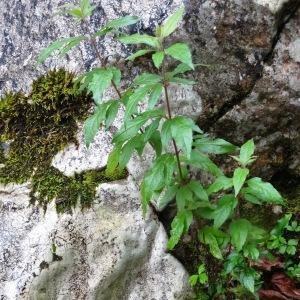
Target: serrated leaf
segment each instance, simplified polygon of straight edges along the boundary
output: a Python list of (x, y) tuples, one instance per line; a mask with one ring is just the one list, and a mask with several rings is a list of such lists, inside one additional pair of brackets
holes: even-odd
[(126, 120), (128, 120), (133, 113), (137, 111), (136, 110), (138, 103), (144, 99), (147, 94), (151, 89), (151, 86), (147, 85), (146, 85), (136, 89), (134, 93), (130, 96), (126, 105), (125, 117), (123, 118)]
[(273, 187), (273, 185), (267, 182), (262, 181), (262, 179), (257, 177), (256, 177), (247, 181), (248, 188), (246, 190), (247, 193), (263, 201), (263, 202), (272, 203), (283, 204), (284, 202), (283, 198), (282, 197), (278, 191)]
[(113, 78), (112, 79), (116, 86), (118, 87), (120, 85), (121, 79), (121, 73), (120, 69), (119, 69), (115, 67), (111, 67), (110, 66), (109, 71), (110, 69), (113, 75)]
[(164, 57), (165, 55), (163, 51), (158, 51), (160, 52), (156, 52), (152, 55), (152, 59), (154, 64), (157, 69), (159, 69), (164, 59)]
[(155, 50), (144, 49), (142, 49), (138, 51), (126, 58), (126, 60), (134, 61), (137, 58), (145, 55), (146, 54), (153, 52)]
[(213, 214), (214, 222), (214, 226), (217, 228), (221, 227), (224, 223), (230, 216), (233, 212), (238, 203), (237, 199), (232, 195), (225, 195), (218, 201), (217, 206)]
[(175, 197), (176, 193), (178, 189), (178, 187), (176, 186), (169, 186), (164, 193), (163, 196), (158, 199), (158, 209), (160, 210), (170, 203)]
[(182, 235), (182, 234), (187, 232), (192, 222), (193, 218), (193, 216), (191, 212), (187, 210), (183, 210), (177, 214), (173, 220), (171, 224), (171, 229), (170, 233), (171, 235), (167, 246), (169, 250), (172, 250), (178, 243)]
[(113, 30), (112, 28), (107, 28), (105, 27), (100, 29), (92, 35), (94, 36), (92, 37), (100, 37), (105, 35)]
[(233, 183), (232, 178), (229, 178), (225, 176), (219, 176), (215, 181), (215, 182), (210, 185), (206, 190), (208, 195), (211, 195), (212, 193), (216, 193), (222, 190), (226, 190), (232, 187), (233, 185)]
[(152, 88), (152, 90), (149, 96), (148, 105), (148, 109), (153, 109), (157, 103), (162, 93), (163, 87), (164, 86), (160, 83), (156, 83)]
[(159, 40), (156, 37), (150, 36), (146, 34), (141, 35), (139, 34), (132, 34), (134, 35), (126, 36), (122, 36), (118, 38), (119, 41), (125, 44), (146, 44), (154, 48), (159, 48), (160, 46)]
[(80, 6), (81, 8), (82, 13), (82, 17), (85, 18), (89, 16), (93, 13), (93, 11), (96, 7), (97, 6), (92, 6), (90, 2), (90, 0), (81, 0)]
[(232, 222), (229, 229), (231, 237), (231, 241), (237, 251), (241, 251), (243, 247), (246, 242), (248, 234), (251, 229), (252, 225), (251, 224), (248, 220), (244, 219), (233, 220)]
[(110, 175), (114, 174), (118, 166), (119, 161), (119, 157), (121, 152), (122, 145), (121, 144), (117, 144), (110, 153), (108, 157), (107, 165), (106, 170), (106, 174), (109, 175)]
[(108, 22), (106, 25), (106, 27), (108, 27), (116, 29), (127, 26), (132, 25), (136, 23), (140, 20), (140, 18), (136, 16), (126, 16), (124, 17), (119, 18)]
[(91, 116), (85, 121), (84, 126), (84, 133), (85, 143), (88, 148), (93, 141), (99, 129), (101, 122), (103, 122), (105, 118), (106, 110), (106, 106), (104, 105), (97, 107), (93, 115)]
[(117, 115), (119, 109), (120, 103), (119, 101), (115, 100), (110, 104), (106, 112), (106, 117), (105, 124), (107, 130), (111, 125), (115, 119)]
[(201, 242), (209, 246), (210, 251), (213, 256), (217, 258), (222, 260), (223, 258), (222, 253), (219, 247), (218, 241), (215, 235), (215, 234), (222, 233), (221, 231), (217, 232), (216, 230), (218, 229), (213, 230), (211, 227), (206, 226), (198, 232), (198, 237), (200, 241)]
[(187, 65), (193, 70), (194, 70), (194, 66), (192, 62), (192, 56), (189, 48), (187, 44), (183, 43), (176, 43), (165, 50), (165, 53), (169, 55), (175, 59), (178, 60)]
[(193, 130), (194, 122), (189, 118), (183, 116), (179, 116), (174, 118), (173, 117), (171, 124), (171, 132), (172, 136), (183, 153), (187, 158), (190, 158), (191, 154), (192, 146), (193, 134)]
[(164, 114), (162, 110), (160, 109), (155, 109), (157, 110), (152, 110), (144, 112), (140, 114), (133, 119), (128, 120), (126, 128), (121, 128), (117, 134), (113, 137), (113, 143), (120, 143), (125, 142), (125, 141), (130, 139), (136, 135), (140, 129), (146, 122), (152, 118), (161, 118)]
[(157, 157), (161, 155), (162, 151), (162, 146), (160, 133), (161, 132), (158, 131), (154, 132), (154, 133), (149, 140), (149, 141), (154, 149), (156, 153), (156, 155)]
[(196, 150), (192, 150), (191, 154), (190, 163), (192, 165), (200, 169), (208, 172), (215, 176), (222, 176), (223, 174), (221, 170), (222, 169), (219, 169), (217, 165), (216, 165), (205, 155)]
[(249, 173), (249, 169), (245, 168), (239, 168), (235, 169), (233, 177), (233, 183), (235, 192), (235, 196), (237, 196), (239, 194), (240, 190), (244, 184), (247, 177)]
[(244, 287), (252, 293), (254, 293), (255, 285), (255, 271), (250, 269), (246, 269), (245, 271), (241, 272), (239, 280)]
[(98, 104), (102, 103), (101, 102), (104, 91), (111, 85), (112, 77), (113, 79), (113, 74), (111, 70), (102, 69), (98, 68), (92, 75), (92, 78), (88, 85), (88, 91), (92, 93), (94, 101)]
[(187, 184), (188, 188), (192, 191), (199, 200), (204, 201), (208, 201), (208, 196), (202, 185), (198, 181), (194, 180), (192, 180)]
[(175, 76), (175, 75), (185, 73), (192, 70), (191, 67), (186, 64), (182, 63), (180, 63), (173, 71), (169, 72), (166, 73), (166, 78), (168, 79)]
[(159, 75), (155, 74), (148, 73), (144, 73), (135, 78), (135, 79), (133, 83), (137, 85), (148, 85), (155, 84), (161, 82), (161, 77)]
[(199, 150), (206, 153), (217, 154), (223, 154), (233, 152), (237, 149), (237, 147), (230, 143), (222, 139), (212, 139), (206, 136), (202, 136), (202, 137), (195, 140), (193, 145)]
[(193, 196), (191, 190), (186, 186), (182, 187), (179, 187), (176, 194), (176, 202), (178, 211), (183, 211), (188, 201), (192, 199)]
[(191, 286), (195, 286), (196, 285), (198, 281), (198, 277), (200, 276), (197, 275), (193, 275), (189, 277), (189, 282)]
[(254, 153), (255, 147), (253, 139), (251, 139), (241, 146), (239, 159), (240, 159), (241, 164), (244, 166), (246, 166)]
[(184, 8), (183, 6), (179, 9), (167, 19), (167, 20), (160, 28), (160, 35), (163, 39), (173, 33), (178, 26), (179, 22), (182, 20), (184, 12)]
[[(77, 45), (82, 41), (87, 39), (87, 38), (83, 36), (78, 36), (80, 37), (76, 37), (64, 38), (59, 40), (52, 43), (46, 48), (41, 52), (37, 60), (37, 64), (41, 64), (54, 52), (59, 50), (63, 51), (64, 54), (73, 47)], [(62, 49), (66, 48), (65, 49), (65, 50)]]

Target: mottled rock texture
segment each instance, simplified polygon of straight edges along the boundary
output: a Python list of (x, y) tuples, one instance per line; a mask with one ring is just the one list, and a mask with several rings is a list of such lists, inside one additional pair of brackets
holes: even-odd
[(261, 77), (256, 83), (250, 94), (236, 105), (217, 121), (212, 127), (215, 134), (220, 135), (236, 143), (242, 143), (245, 139), (253, 137), (258, 142), (259, 158), (254, 166), (258, 173), (262, 173), (266, 176), (270, 177), (274, 172), (286, 169), (296, 175), (300, 176), (300, 82), (300, 65), (299, 61), (300, 45), (300, 12), (298, 12), (285, 26), (274, 49), (271, 57), (265, 62)]
[[(241, 143), (246, 139), (255, 137), (261, 156), (255, 169), (269, 177), (277, 170), (286, 168), (300, 174), (299, 97), (300, 32), (299, 13), (288, 19), (300, 5), (299, 0), (148, 0), (95, 0), (96, 10), (89, 27), (92, 32), (102, 26), (106, 20), (129, 14), (142, 16), (142, 21), (127, 31), (151, 32), (156, 24), (162, 22), (175, 8), (184, 3), (187, 13), (181, 28), (172, 40), (186, 40), (192, 45), (195, 63), (210, 64), (210, 68), (199, 68), (194, 76), (198, 83), (194, 88), (173, 88), (171, 94), (174, 99), (173, 110), (199, 118), (199, 124), (205, 129), (220, 137), (225, 137), (236, 143)], [(187, 274), (180, 263), (165, 251), (166, 233), (152, 213), (145, 221), (141, 215), (139, 195), (137, 185), (150, 159), (140, 161), (136, 158), (129, 163), (129, 179), (119, 182), (103, 184), (99, 187), (94, 206), (82, 212), (77, 208), (72, 215), (57, 215), (53, 206), (49, 207), (45, 214), (37, 207), (28, 206), (29, 185), (0, 187), (0, 296), (1, 300), (24, 299), (66, 300), (89, 299), (121, 299), (144, 300), (188, 299)], [(78, 73), (97, 64), (91, 48), (85, 44), (74, 50), (63, 60), (51, 58), (42, 66), (35, 66), (36, 58), (40, 51), (55, 39), (84, 33), (85, 29), (73, 24), (70, 18), (54, 14), (65, 1), (55, 0), (1, 0), (0, 7), (0, 96), (10, 90), (28, 92), (31, 81), (51, 68), (63, 66)], [(82, 132), (77, 133), (80, 145), (78, 149), (71, 145), (56, 156), (52, 164), (67, 175), (86, 170), (105, 166), (110, 149), (112, 132), (100, 132), (91, 148), (87, 151), (82, 142)], [(131, 48), (105, 38), (98, 43), (99, 49), (123, 70), (127, 81), (141, 71), (137, 65), (123, 62)], [(51, 253), (52, 244), (56, 244), (56, 254)], [(143, 67), (151, 68), (148, 62), (141, 62)], [(125, 72), (128, 66), (132, 67), (131, 72)]]

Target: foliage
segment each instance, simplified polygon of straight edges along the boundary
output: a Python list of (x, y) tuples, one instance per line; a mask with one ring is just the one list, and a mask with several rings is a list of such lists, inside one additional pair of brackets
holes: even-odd
[[(283, 198), (272, 185), (257, 177), (251, 178), (250, 166), (255, 160), (255, 145), (252, 139), (243, 144), (240, 148), (222, 139), (213, 139), (203, 132), (192, 119), (186, 116), (172, 115), (169, 92), (169, 83), (194, 84), (193, 80), (186, 78), (186, 74), (194, 70), (197, 65), (193, 63), (192, 52), (186, 43), (178, 42), (172, 44), (166, 43), (167, 39), (178, 27), (184, 15), (184, 8), (181, 7), (162, 24), (156, 28), (154, 35), (135, 33), (127, 36), (120, 28), (136, 23), (140, 18), (128, 16), (110, 21), (96, 33), (91, 33), (89, 37), (78, 37), (75, 43), (88, 41), (94, 49), (99, 61), (99, 66), (82, 75), (77, 81), (82, 90), (86, 89), (93, 97), (96, 107), (93, 115), (89, 117), (85, 123), (86, 146), (91, 144), (99, 128), (104, 124), (107, 130), (112, 123), (119, 109), (125, 109), (124, 122), (113, 138), (114, 148), (108, 159), (107, 172), (122, 171), (134, 153), (143, 154), (146, 144), (150, 144), (155, 151), (155, 156), (149, 169), (145, 174), (140, 187), (144, 216), (151, 201), (158, 206), (165, 206), (172, 202), (177, 207), (177, 213), (172, 222), (168, 247), (171, 251), (180, 241), (183, 235), (187, 233), (194, 222), (201, 222), (202, 226), (198, 230), (198, 242), (209, 251), (210, 255), (223, 262), (224, 269), (220, 274), (222, 285), (210, 286), (211, 293), (214, 297), (225, 295), (229, 292), (242, 297), (252, 295), (257, 298), (256, 292), (259, 285), (259, 273), (249, 266), (249, 260), (258, 260), (261, 247), (268, 238), (268, 234), (247, 219), (240, 216), (241, 207), (246, 203), (250, 203), (256, 209), (265, 204), (283, 204)], [(136, 77), (132, 83), (124, 91), (120, 90), (121, 71), (114, 66), (107, 66), (106, 61), (97, 48), (96, 37), (107, 35), (108, 31), (114, 34), (110, 35), (125, 45), (143, 45), (126, 59), (132, 61), (139, 57), (150, 54), (154, 66), (157, 72), (153, 73), (144, 72)], [(233, 153), (232, 157), (237, 165), (234, 171), (226, 174), (213, 161), (214, 155)], [(85, 13), (83, 8), (86, 1), (81, 0), (81, 4), (65, 12), (84, 22), (91, 13), (91, 4)], [(43, 51), (39, 59), (40, 63), (56, 50), (64, 55), (69, 44), (56, 42)], [(209, 279), (205, 271), (206, 266), (200, 264), (197, 274), (193, 275), (190, 280), (192, 284), (205, 284)], [(211, 183), (203, 184), (194, 176), (195, 172), (202, 174), (208, 174), (213, 178)], [(105, 100), (105, 92), (111, 85), (115, 90), (117, 99)], [(148, 101), (148, 108), (142, 111), (139, 105), (144, 101)], [(165, 103), (165, 110), (160, 104), (162, 99)]]

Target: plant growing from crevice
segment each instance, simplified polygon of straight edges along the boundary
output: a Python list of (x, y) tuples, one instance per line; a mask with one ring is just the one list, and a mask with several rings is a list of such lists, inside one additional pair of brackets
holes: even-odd
[[(82, 90), (87, 90), (92, 96), (96, 105), (94, 112), (86, 121), (84, 126), (86, 145), (90, 145), (99, 129), (103, 124), (107, 130), (112, 124), (119, 110), (124, 110), (124, 122), (112, 140), (114, 147), (108, 158), (107, 172), (122, 171), (135, 151), (142, 156), (147, 143), (154, 149), (152, 166), (146, 171), (140, 187), (143, 211), (145, 216), (149, 204), (153, 203), (158, 207), (163, 207), (173, 201), (177, 209), (177, 213), (172, 222), (168, 247), (171, 251), (179, 242), (182, 236), (188, 232), (193, 221), (199, 222), (198, 235), (199, 242), (213, 256), (223, 262), (223, 269), (219, 275), (222, 285), (214, 284), (205, 272), (206, 266), (201, 264), (197, 273), (190, 278), (192, 284), (205, 284), (208, 280), (211, 297), (230, 297), (230, 295), (257, 297), (256, 291), (259, 286), (259, 273), (249, 266), (249, 260), (259, 260), (261, 248), (268, 236), (266, 232), (245, 218), (241, 218), (240, 211), (245, 202), (250, 202), (256, 210), (264, 204), (283, 204), (283, 199), (273, 186), (257, 177), (251, 178), (249, 165), (255, 160), (254, 152), (255, 148), (253, 140), (249, 140), (239, 148), (222, 139), (214, 139), (205, 134), (192, 119), (186, 116), (173, 114), (171, 108), (172, 99), (169, 92), (171, 84), (192, 84), (196, 83), (185, 76), (200, 65), (193, 63), (191, 50), (186, 43), (179, 42), (166, 46), (168, 37), (176, 30), (185, 13), (182, 6), (160, 26), (156, 27), (154, 35), (140, 34), (127, 35), (122, 32), (123, 27), (134, 24), (139, 21), (138, 17), (127, 16), (107, 22), (105, 26), (93, 34), (88, 30), (87, 35), (62, 39), (53, 43), (40, 54), (38, 61), (41, 63), (56, 50), (62, 56), (81, 42), (88, 42), (94, 50), (99, 66), (80, 76), (76, 82)], [(97, 46), (97, 39), (109, 34), (125, 45), (144, 45), (126, 59), (132, 61), (144, 55), (151, 56), (156, 73), (145, 72), (137, 76), (126, 89), (120, 89), (121, 71), (115, 66), (109, 65)], [(86, 29), (89, 17), (94, 9), (88, 0), (82, 0), (79, 6), (70, 6), (64, 7), (66, 13), (75, 17)], [(231, 157), (238, 165), (232, 174), (226, 174), (211, 160), (210, 155), (236, 154)], [(209, 173), (213, 179), (209, 184), (201, 183), (194, 174)], [(115, 91), (115, 99), (106, 100), (103, 94), (111, 85)], [(147, 108), (143, 110), (139, 104), (147, 102)]]

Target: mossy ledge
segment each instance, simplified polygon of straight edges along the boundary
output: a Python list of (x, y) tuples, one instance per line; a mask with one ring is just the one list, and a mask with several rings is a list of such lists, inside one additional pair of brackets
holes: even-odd
[[(31, 180), (31, 203), (37, 202), (45, 208), (50, 201), (56, 199), (56, 207), (59, 212), (71, 211), (79, 200), (83, 208), (90, 206), (95, 196), (96, 187), (101, 183), (124, 178), (124, 174), (106, 175), (105, 170), (96, 170), (84, 172), (71, 177), (66, 176), (50, 165), (55, 154), (71, 143), (78, 145), (76, 135), (78, 128), (77, 124), (85, 119), (92, 105), (92, 101), (85, 91), (79, 91), (74, 85), (74, 74), (61, 69), (51, 71), (46, 75), (39, 78), (33, 82), (31, 93), (27, 96), (20, 92), (7, 94), (0, 100), (0, 183), (4, 184), (13, 183), (22, 183)], [(3, 146), (8, 146), (8, 151), (5, 151)]]

